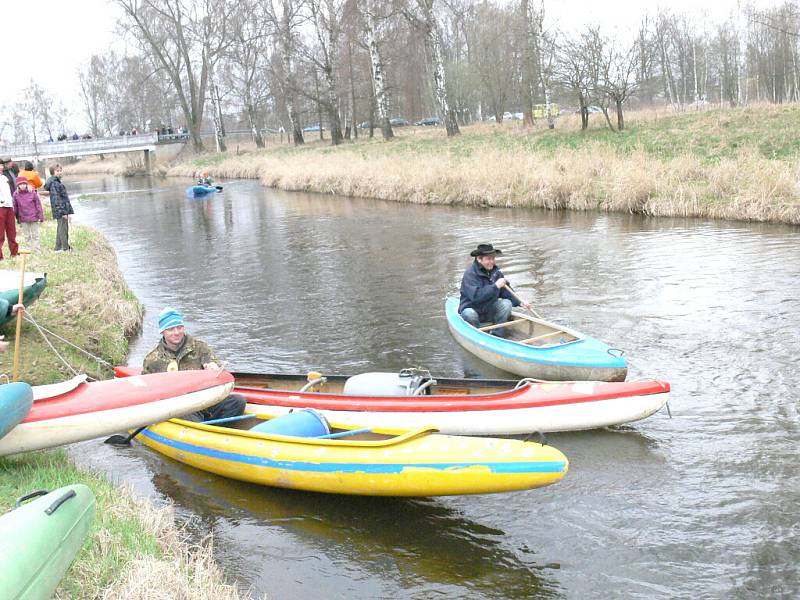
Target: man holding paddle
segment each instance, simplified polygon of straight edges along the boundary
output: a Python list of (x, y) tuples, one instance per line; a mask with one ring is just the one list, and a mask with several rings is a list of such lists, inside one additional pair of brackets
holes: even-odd
[[(459, 315), (472, 326), (479, 328), (482, 321), (497, 324), (508, 321), (513, 307), (522, 305), (526, 310), (531, 310), (531, 305), (520, 300), (511, 289), (501, 270), (495, 264), (496, 256), (502, 254), (501, 250), (494, 248), (492, 244), (480, 244), (469, 255), (475, 258), (463, 275), (460, 291)], [(505, 328), (498, 328), (490, 332), (499, 337), (505, 337)]]

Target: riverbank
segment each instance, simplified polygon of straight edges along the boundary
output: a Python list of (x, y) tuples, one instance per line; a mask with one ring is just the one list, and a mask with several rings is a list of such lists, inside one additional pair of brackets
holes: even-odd
[[(0, 458), (0, 512), (12, 508), (15, 498), (36, 489), (53, 489), (71, 483), (85, 483), (97, 496), (97, 513), (90, 537), (60, 585), (56, 598), (144, 599), (153, 597), (154, 591), (174, 598), (233, 599), (240, 597), (235, 587), (225, 584), (221, 572), (212, 559), (210, 543), (200, 548), (190, 546), (175, 525), (171, 507), (158, 508), (111, 484), (104, 476), (78, 470), (62, 449)], [(119, 269), (114, 250), (100, 233), (87, 227), (73, 226), (69, 234), (73, 252), (54, 253), (55, 222), (49, 218), (41, 228), (42, 251), (28, 257), (26, 271), (47, 272), (48, 283), (40, 298), (28, 307), (28, 313), (38, 324), (110, 364), (123, 363), (128, 351), (128, 342), (142, 328), (143, 308), (127, 286)], [(57, 357), (32, 323), (25, 321), (22, 329), (20, 379), (35, 385), (62, 381), (72, 376), (74, 370), (101, 379), (113, 376), (110, 367), (54, 338), (50, 339), (63, 359)], [(12, 373), (13, 350), (0, 354), (0, 372)], [(13, 347), (16, 323), (12, 320), (0, 330)], [(19, 258), (1, 262), (3, 268), (18, 270)]]
[[(448, 139), (440, 128), (396, 128), (397, 139), (387, 145), (377, 137), (332, 147), (318, 140), (303, 147), (282, 146), (194, 156), (168, 166), (156, 166), (157, 174), (192, 177), (206, 169), (217, 179), (257, 178), (265, 185), (291, 191), (306, 191), (418, 203), (464, 205), (484, 207), (539, 207), (549, 209), (618, 211), (655, 216), (681, 216), (800, 224), (800, 143), (793, 134), (800, 115), (799, 105), (764, 105), (741, 108), (719, 108), (687, 113), (629, 112), (626, 130), (617, 134), (605, 128), (602, 115), (592, 115), (590, 129), (581, 133), (576, 116), (561, 117), (554, 131), (541, 126), (529, 132), (518, 122), (464, 127), (462, 136)], [(97, 161), (68, 167), (71, 174), (91, 172)], [(121, 161), (116, 173), (125, 169)]]

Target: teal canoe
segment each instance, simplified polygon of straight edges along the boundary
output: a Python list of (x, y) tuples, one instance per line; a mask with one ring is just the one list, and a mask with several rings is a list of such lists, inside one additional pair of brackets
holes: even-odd
[[(14, 305), (18, 303), (19, 293), (19, 274), (13, 271), (0, 271), (0, 326), (12, 320), (11, 311)], [(47, 277), (46, 273), (29, 273), (25, 275), (23, 298), (23, 304), (27, 307), (37, 299), (45, 288), (47, 283)]]
[(22, 382), (17, 382), (0, 385), (0, 440), (12, 429), (26, 417), (32, 406), (33, 402), (33, 390), (29, 384)]
[(74, 484), (49, 492), (35, 492), (19, 499), (15, 508), (0, 517), (0, 592), (3, 598), (9, 600), (30, 600), (51, 598), (66, 571), (83, 544), (93, 522), (95, 511), (95, 495), (86, 485)]

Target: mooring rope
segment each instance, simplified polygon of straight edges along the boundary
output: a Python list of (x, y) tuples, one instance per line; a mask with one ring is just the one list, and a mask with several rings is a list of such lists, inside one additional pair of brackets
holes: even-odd
[[(23, 314), (25, 319), (34, 325), (50, 348), (66, 367), (72, 372), (73, 376), (79, 374), (57, 350), (48, 338), (49, 335), (84, 354), (99, 363), (113, 369), (113, 365), (101, 358), (76, 345), (55, 333), (38, 324), (27, 311)], [(90, 377), (90, 379), (95, 379)]]

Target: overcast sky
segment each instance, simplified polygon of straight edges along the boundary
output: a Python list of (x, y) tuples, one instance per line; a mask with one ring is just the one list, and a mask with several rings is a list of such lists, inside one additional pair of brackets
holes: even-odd
[[(86, 129), (81, 109), (80, 88), (76, 73), (78, 68), (88, 60), (92, 54), (101, 53), (119, 43), (114, 31), (119, 9), (109, 0), (81, 0), (77, 2), (66, 2), (62, 0), (34, 0), (28, 7), (39, 19), (8, 14), (0, 41), (5, 56), (12, 56), (14, 69), (5, 68), (4, 83), (0, 88), (0, 106), (15, 103), (21, 100), (22, 92), (32, 78), (58, 101), (62, 101), (71, 112), (70, 121), (75, 127)], [(599, 24), (610, 34), (615, 30), (622, 34), (632, 32), (646, 12), (655, 12), (659, 6), (668, 7), (673, 13), (686, 14), (700, 21), (705, 17), (713, 22), (720, 21), (737, 9), (737, 0), (702, 1), (698, 0), (612, 0), (545, 0), (546, 28), (567, 30), (578, 28), (584, 24)], [(778, 4), (780, 0), (750, 0), (751, 4), (760, 7)]]

